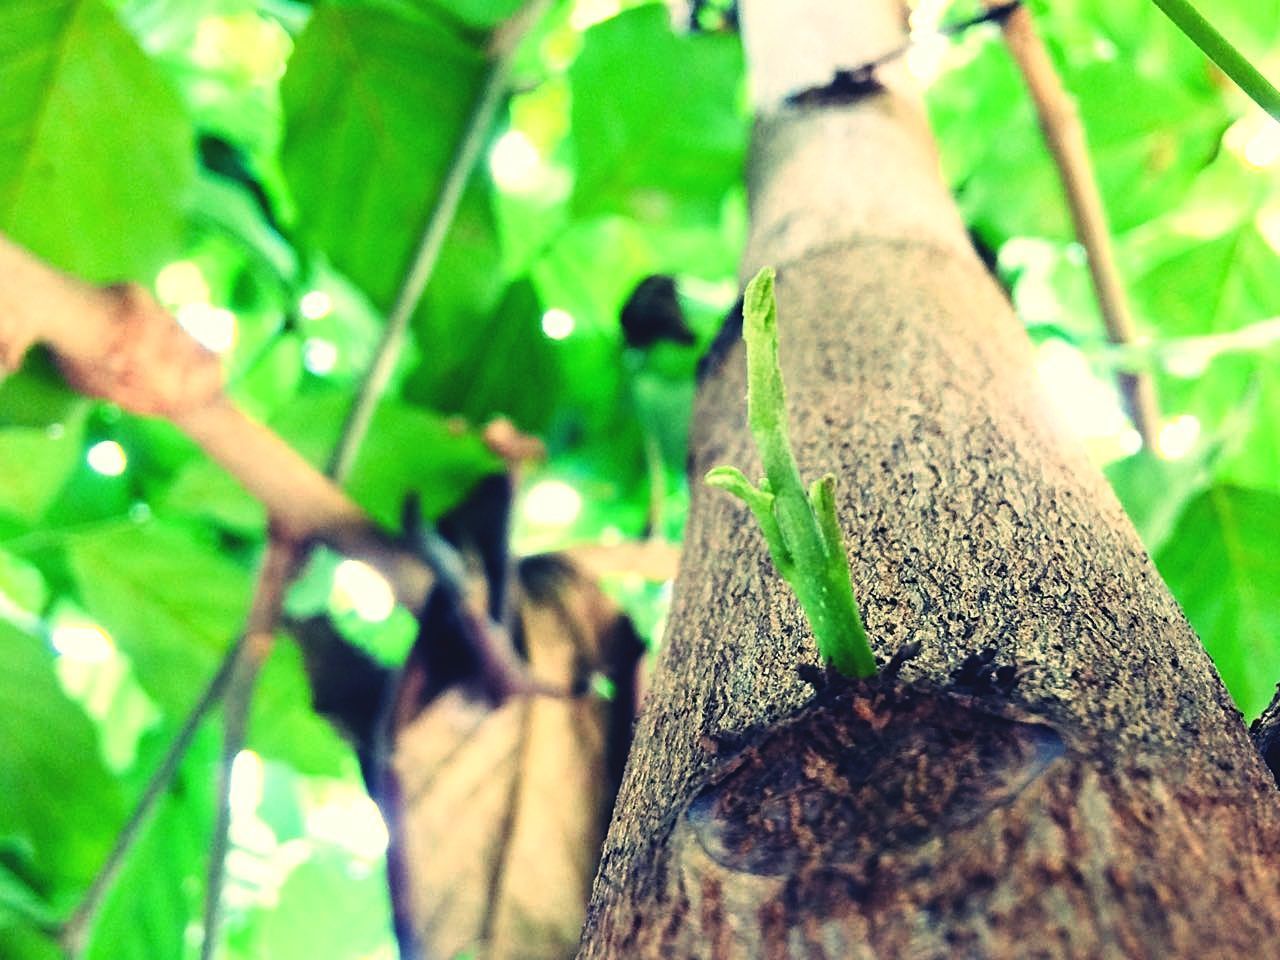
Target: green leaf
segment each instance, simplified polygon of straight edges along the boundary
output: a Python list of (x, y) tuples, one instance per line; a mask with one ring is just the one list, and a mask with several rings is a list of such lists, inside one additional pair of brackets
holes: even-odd
[(1209, 467), (1202, 458), (1173, 461), (1162, 460), (1147, 450), (1107, 465), (1104, 472), (1148, 550), (1154, 553), (1168, 543), (1188, 501), (1205, 487), (1209, 480)]
[(29, 843), (23, 837), (9, 836), (0, 838), (0, 930), (10, 926), (26, 923), (37, 924), (43, 927), (52, 926), (59, 919), (28, 882), (7, 865), (6, 861), (31, 863), (34, 854)]
[[(231, 946), (245, 957), (269, 957), (275, 960), (309, 960), (319, 957), (348, 960), (396, 953), (390, 941), (391, 922), (384, 873), (354, 864), (335, 851), (322, 849), (292, 871), (280, 891), (278, 904), (271, 909), (257, 909), (248, 914), (244, 926), (231, 934)], [(317, 909), (317, 905), (341, 903), (341, 909)]]
[(118, 786), (102, 765), (92, 724), (84, 712), (63, 693), (54, 671), (54, 655), (43, 641), (0, 623), (0, 645), (5, 663), (0, 675), (0, 757), (0, 837), (16, 837), (30, 846), (30, 861), (11, 865), (53, 907), (64, 909), (98, 868), (113, 839), (123, 811)]
[(189, 930), (199, 920), (213, 819), (214, 783), (219, 744), (215, 728), (202, 729), (183, 762), (181, 769), (127, 858), (122, 871), (105, 900), (91, 934), (85, 960), (144, 960), (187, 957)]
[[(993, 37), (963, 65), (945, 74), (929, 93), (930, 113), (940, 140), (945, 171), (957, 187), (965, 220), (995, 247), (1011, 237), (1033, 235), (1066, 240), (1074, 236), (1061, 181), (1038, 124), (1024, 82), (997, 38)], [(1132, 59), (1086, 59), (1081, 64), (1061, 63), (1064, 84), (1077, 101), (1110, 224), (1117, 233), (1148, 220), (1178, 200), (1215, 152), (1225, 121), (1218, 103), (1203, 89), (1188, 85), (1183, 78), (1151, 70), (1134, 71)], [(1098, 46), (1110, 42), (1096, 37)]]
[[(485, 64), (480, 52), (435, 16), (400, 5), (396, 10), (358, 3), (320, 6), (296, 45), (282, 88), (286, 119), (282, 163), (299, 208), (298, 233), (302, 241), (326, 253), (333, 264), (359, 284), (384, 311), (389, 308), (399, 287), (480, 89)], [(496, 236), (485, 183), (476, 178), (464, 197), (423, 307), (428, 316), (484, 313), (502, 291)]]
[(664, 5), (650, 4), (627, 11), (589, 29), (582, 50), (569, 73), (573, 91), (572, 138), (579, 164), (573, 204), (578, 213), (620, 212), (646, 222), (718, 220), (725, 196), (741, 179), (748, 129), (747, 119), (741, 107), (742, 55), (737, 39), (723, 35), (675, 35), (670, 28), (668, 11)]
[(1276, 429), (1280, 421), (1280, 356), (1274, 348), (1268, 355), (1257, 356), (1253, 367), (1251, 385), (1256, 387), (1257, 401), (1250, 411), (1249, 423), (1234, 451), (1224, 459), (1216, 475), (1225, 482), (1280, 492), (1280, 430)]
[(65, 549), (71, 573), (86, 611), (110, 631), (118, 645), (131, 658), (140, 683), (169, 717), (183, 717), (211, 675), (221, 655), (242, 629), (250, 592), (250, 573), (224, 556), (214, 543), (203, 541), (179, 525), (158, 520), (140, 524), (114, 525), (68, 540)]
[(406, 397), (433, 409), (461, 415), (473, 423), (482, 423), (500, 414), (509, 417), (525, 431), (541, 431), (548, 423), (563, 393), (559, 345), (543, 334), (540, 323), (543, 311), (532, 284), (526, 278), (512, 283), (497, 310), (482, 321), (463, 327), (455, 323), (427, 321), (418, 324), (418, 341), (425, 357), (406, 385)]
[(22, 925), (9, 928), (0, 927), (0, 955), (9, 960), (65, 960), (66, 954), (56, 943), (52, 937), (29, 926)]
[(353, 767), (351, 749), (338, 735), (330, 724), (317, 715), (311, 707), (311, 694), (300, 651), (295, 643), (281, 638), (275, 643), (270, 657), (263, 668), (252, 707), (248, 746), (267, 759), (278, 759), (303, 774), (335, 776)]
[(46, 427), (0, 427), (0, 464), (4, 464), (4, 481), (0, 485), (0, 512), (7, 512), (28, 522), (38, 521), (58, 496), (64, 485), (79, 465), (84, 452), (84, 408), (69, 421)]
[(473, 28), (488, 28), (500, 23), (525, 5), (526, 0), (434, 0), (434, 5)]
[(5, 617), (6, 600), (28, 614), (37, 614), (42, 612), (48, 600), (49, 594), (44, 578), (36, 567), (15, 555), (0, 548), (0, 617)]
[(1256, 716), (1269, 702), (1280, 674), (1280, 550), (1280, 495), (1231, 486), (1216, 486), (1190, 502), (1172, 537), (1156, 558), (1157, 565), (1206, 646), (1233, 697), (1247, 717)]
[(94, 281), (149, 277), (171, 251), (181, 234), (183, 193), (195, 173), (192, 132), (177, 97), (112, 11), (99, 0), (57, 0), (41, 3), (0, 4), (0, 176), (0, 229), (57, 265)]
[[(419, 493), (424, 517), (435, 518), (461, 500), (479, 478), (502, 469), (501, 462), (474, 433), (460, 431), (439, 415), (391, 400), (380, 403), (346, 489), (376, 519), (389, 527), (398, 528), (404, 499), (410, 491)], [(305, 393), (283, 408), (271, 424), (294, 448), (317, 464), (324, 462), (336, 441), (351, 400), (350, 394), (335, 389)]]
[(157, 509), (163, 512), (181, 515), (185, 519), (198, 518), (211, 521), (234, 533), (251, 538), (261, 538), (266, 532), (266, 512), (260, 501), (248, 494), (240, 484), (220, 466), (206, 458), (191, 462), (182, 468), (157, 503)]
[(1151, 266), (1134, 286), (1134, 299), (1142, 313), (1166, 336), (1229, 331), (1280, 313), (1280, 279), (1275, 268), (1276, 252), (1250, 221), (1212, 239), (1186, 236), (1181, 247)]

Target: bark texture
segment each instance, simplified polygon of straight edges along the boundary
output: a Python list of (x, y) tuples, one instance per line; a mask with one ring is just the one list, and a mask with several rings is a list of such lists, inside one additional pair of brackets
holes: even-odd
[(1005, 298), (968, 247), (913, 101), (889, 74), (887, 93), (841, 108), (771, 110), (783, 89), (770, 72), (769, 51), (813, 5), (857, 19), (871, 7), (870, 25), (824, 24), (846, 67), (897, 42), (884, 4), (744, 4), (750, 57), (761, 103), (752, 168), (752, 233), (743, 276), (765, 263), (777, 265), (780, 339), (798, 461), (806, 478), (834, 470), (855, 588), (873, 645), (885, 658), (908, 642), (922, 647), (895, 678), (811, 684), (800, 665), (815, 663), (815, 648), (795, 599), (771, 567), (762, 537), (742, 504), (701, 485), (702, 473), (719, 463), (760, 471), (745, 423), (745, 370), (740, 346), (708, 377), (698, 398), (690, 470), (693, 491), (686, 547), (667, 634), (603, 854), (580, 957), (1280, 957), (1280, 832), (1275, 785), (1199, 643), (1102, 478), (1056, 422), (1035, 381), (1029, 345)]

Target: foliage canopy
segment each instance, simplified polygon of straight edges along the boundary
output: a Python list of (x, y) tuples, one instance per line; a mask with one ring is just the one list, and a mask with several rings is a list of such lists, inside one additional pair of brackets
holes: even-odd
[[(0, 229), (54, 264), (95, 282), (128, 278), (150, 284), (187, 329), (223, 355), (233, 396), (318, 464), (328, 455), (484, 79), (486, 31), (520, 5), (508, 0), (10, 0), (0, 8)], [(436, 516), (497, 465), (469, 426), (501, 413), (548, 442), (551, 458), (527, 483), (517, 538), (529, 551), (581, 539), (639, 538), (659, 502), (661, 533), (678, 538), (683, 510), (683, 451), (696, 359), (732, 302), (746, 216), (742, 172), (749, 131), (740, 45), (728, 31), (674, 32), (664, 5), (562, 0), (519, 48), (512, 95), (462, 203), (349, 489), (376, 518), (393, 525), (408, 489)], [(1107, 347), (1054, 173), (1018, 75), (991, 27), (911, 51), (962, 211), (1030, 328), (1049, 391), (1067, 399), (1062, 414), (1107, 473), (1246, 716), (1260, 712), (1280, 674), (1280, 296), (1280, 127), (1247, 101), (1145, 0), (1067, 0), (1032, 5), (1068, 87), (1078, 98), (1144, 341), (1128, 348)], [(40, 929), (74, 907), (162, 751), (240, 627), (265, 533), (263, 510), (174, 429), (71, 394), (44, 356), (0, 382), (0, 756), (0, 955), (25, 960), (59, 955)], [(310, 710), (297, 649), (282, 643), (266, 669), (245, 761), (237, 766), (227, 957), (389, 956), (382, 863), (384, 839), (347, 748)], [(215, 731), (204, 730), (114, 892), (89, 945), (92, 957), (184, 957), (200, 902), (216, 752)], [(333, 558), (320, 558), (292, 592), (292, 612), (329, 611), (349, 638), (389, 661), (403, 654), (414, 630), (406, 612), (368, 603)], [(636, 283), (652, 273), (676, 274), (698, 345), (626, 349), (617, 313)], [(1280, 65), (1280, 0), (1224, 0), (1212, 10), (1218, 26), (1263, 67)], [(1160, 450), (1136, 452), (1111, 376), (1127, 366), (1155, 374), (1164, 418)], [(661, 590), (613, 585), (651, 633), (661, 618)]]

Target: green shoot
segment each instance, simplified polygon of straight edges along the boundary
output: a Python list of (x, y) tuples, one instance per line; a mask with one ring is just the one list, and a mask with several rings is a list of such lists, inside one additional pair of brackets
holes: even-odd
[(722, 465), (707, 472), (705, 482), (742, 498), (759, 522), (776, 569), (793, 588), (809, 621), (822, 659), (847, 676), (870, 677), (877, 669), (852, 590), (848, 561), (835, 512), (835, 476), (826, 475), (805, 491), (790, 444), (784, 387), (778, 360), (778, 334), (773, 269), (765, 268), (749, 283), (744, 298), (743, 311), (748, 370), (748, 420), (767, 475), (756, 487), (736, 468)]

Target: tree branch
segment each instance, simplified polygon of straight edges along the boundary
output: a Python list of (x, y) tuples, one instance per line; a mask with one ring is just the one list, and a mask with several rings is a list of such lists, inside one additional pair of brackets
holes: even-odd
[[(1085, 249), (1092, 283), (1109, 339), (1115, 344), (1130, 345), (1137, 341), (1132, 314), (1116, 262), (1105, 212), (1075, 102), (1063, 86), (1025, 5), (1011, 11), (1001, 24), (1006, 43), (1023, 76), (1034, 103), (1039, 122), (1060, 174), (1078, 239)], [(1118, 385), (1132, 421), (1147, 448), (1155, 451), (1159, 425), (1159, 410), (1153, 381), (1147, 373), (1121, 371), (1116, 374)]]
[(348, 555), (370, 560), (386, 573), (402, 602), (416, 606), (425, 598), (433, 578), (419, 557), (390, 540), (339, 487), (323, 476), (281, 438), (237, 408), (224, 393), (219, 359), (192, 339), (146, 291), (135, 285), (96, 287), (57, 271), (0, 234), (0, 364), (11, 370), (19, 366), (28, 348), (37, 343), (48, 345), (69, 384), (80, 392), (107, 400), (139, 415), (163, 417), (178, 426), (264, 505), (278, 534), (294, 542), (321, 541)]

